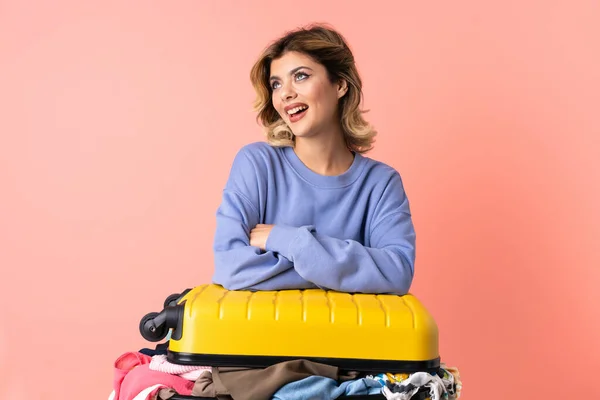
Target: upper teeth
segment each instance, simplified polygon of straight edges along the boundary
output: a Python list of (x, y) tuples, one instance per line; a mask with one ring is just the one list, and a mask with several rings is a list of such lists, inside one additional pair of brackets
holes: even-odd
[(305, 109), (308, 108), (306, 105), (302, 105), (304, 106), (299, 106), (294, 108), (287, 111), (288, 115), (290, 115)]

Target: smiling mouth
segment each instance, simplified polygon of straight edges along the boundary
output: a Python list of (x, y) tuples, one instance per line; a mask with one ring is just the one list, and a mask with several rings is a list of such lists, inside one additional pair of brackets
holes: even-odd
[(295, 107), (291, 109), (286, 112), (291, 123), (292, 122), (296, 122), (306, 115), (306, 111), (308, 110), (308, 106), (306, 105), (300, 105), (302, 106)]
[(287, 114), (290, 115), (294, 115), (302, 112), (309, 108), (307, 107), (309, 106), (303, 105), (302, 106), (298, 106), (294, 108), (287, 111)]
[(301, 107), (297, 107), (288, 111), (288, 117), (290, 122), (293, 123), (298, 121), (304, 117), (304, 115), (306, 115), (308, 108), (307, 106), (303, 106)]

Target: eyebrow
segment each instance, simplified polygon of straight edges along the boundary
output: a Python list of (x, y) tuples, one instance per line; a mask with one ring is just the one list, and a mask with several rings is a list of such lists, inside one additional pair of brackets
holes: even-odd
[[(295, 68), (290, 71), (289, 75), (292, 75), (298, 71), (302, 69), (307, 69), (312, 71), (312, 69), (308, 67), (304, 66), (300, 66)], [(269, 79), (270, 82), (274, 80), (281, 79), (277, 76), (271, 76)]]

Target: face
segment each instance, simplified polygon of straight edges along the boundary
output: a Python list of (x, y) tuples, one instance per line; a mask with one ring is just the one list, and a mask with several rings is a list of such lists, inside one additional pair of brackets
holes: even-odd
[(275, 109), (297, 137), (306, 137), (333, 132), (339, 132), (340, 126), (338, 111), (338, 101), (346, 93), (347, 87), (344, 81), (331, 83), (325, 67), (304, 54), (296, 52), (287, 52), (281, 57), (272, 61), (271, 68), (270, 84), (272, 91), (272, 103)]

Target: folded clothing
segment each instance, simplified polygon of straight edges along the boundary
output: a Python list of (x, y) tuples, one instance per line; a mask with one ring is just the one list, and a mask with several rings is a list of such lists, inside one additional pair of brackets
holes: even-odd
[(180, 376), (182, 378), (194, 381), (199, 377), (202, 371), (206, 370), (210, 371), (212, 367), (206, 366), (182, 365), (169, 362), (166, 355), (159, 354), (152, 357), (149, 367), (152, 370)]

